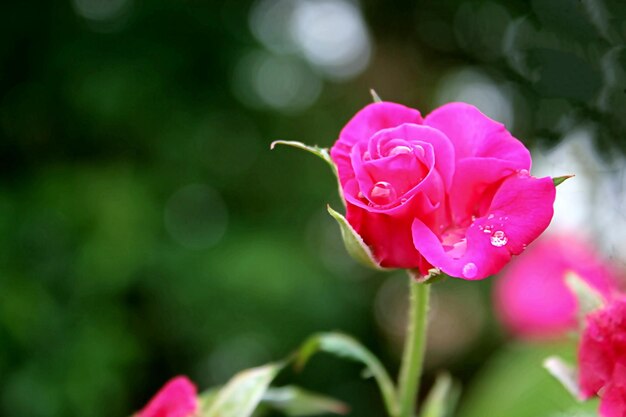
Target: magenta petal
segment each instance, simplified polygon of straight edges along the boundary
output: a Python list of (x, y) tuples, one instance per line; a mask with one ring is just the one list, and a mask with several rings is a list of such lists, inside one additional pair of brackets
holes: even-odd
[(531, 162), (530, 153), (521, 142), (513, 137), (502, 124), (495, 121), (486, 116), (475, 107), (465, 103), (450, 103), (437, 108), (427, 116), (424, 121), (425, 125), (434, 127), (447, 135), (453, 143), (456, 153), (456, 160), (459, 161), (469, 157), (493, 158), (511, 161), (519, 169), (530, 169)]
[(538, 179), (531, 177), (512, 175), (504, 181), (497, 191), (485, 216), (476, 219), (465, 232), (466, 248), (464, 253), (447, 252), (438, 236), (419, 219), (415, 219), (412, 226), (413, 242), (416, 248), (428, 262), (451, 276), (468, 279), (482, 279), (497, 272), (510, 260), (511, 256), (521, 253), (526, 246), (539, 236), (548, 225), (553, 215), (553, 204), (555, 196), (555, 188), (550, 177)]
[[(494, 191), (493, 187), (504, 178), (516, 172), (519, 167), (514, 167), (510, 161), (493, 158), (479, 158), (471, 157), (458, 162), (456, 166), (456, 173), (450, 191), (450, 208), (453, 222), (457, 224), (464, 224), (473, 216), (482, 215), (487, 208), (484, 205), (490, 202)], [(478, 200), (485, 204), (477, 204)]]
[(508, 242), (506, 246), (513, 255), (519, 254), (547, 228), (553, 216), (553, 206), (556, 195), (556, 189), (551, 177), (538, 178), (514, 175), (504, 181), (494, 196), (489, 212), (498, 218), (503, 217), (504, 224), (492, 223), (487, 224), (494, 229), (498, 226), (508, 237)]
[(569, 272), (573, 272), (604, 296), (607, 301), (618, 288), (620, 277), (610, 264), (597, 253), (593, 245), (573, 232), (561, 235), (543, 236), (538, 239), (519, 257), (510, 263), (496, 281), (494, 291), (495, 304), (501, 320), (517, 336), (542, 339), (560, 337), (567, 331), (575, 329), (577, 322), (576, 318), (578, 310), (576, 298), (566, 285), (565, 278)]
[(138, 417), (190, 417), (198, 410), (197, 392), (196, 388), (192, 382), (187, 378), (183, 376), (178, 376), (167, 383), (149, 402), (142, 410), (138, 412)]
[(357, 113), (342, 130), (337, 141), (331, 149), (330, 153), (333, 161), (337, 165), (340, 183), (343, 184), (353, 176), (350, 164), (350, 154), (354, 145), (359, 144), (363, 144), (363, 149), (366, 149), (369, 139), (377, 132), (383, 129), (396, 127), (404, 123), (422, 124), (422, 118), (419, 111), (398, 104), (386, 102), (370, 104)]
[[(599, 414), (603, 417), (622, 417), (626, 416), (626, 386), (617, 386), (614, 384), (609, 384), (606, 388), (600, 402)], [(624, 369), (622, 365), (622, 372)]]

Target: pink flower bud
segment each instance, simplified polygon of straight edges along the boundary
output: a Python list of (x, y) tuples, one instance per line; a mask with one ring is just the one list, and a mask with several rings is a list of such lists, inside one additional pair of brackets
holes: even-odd
[(172, 379), (164, 385), (142, 410), (137, 413), (138, 417), (189, 417), (194, 415), (198, 409), (197, 390), (193, 383), (186, 376), (179, 376)]

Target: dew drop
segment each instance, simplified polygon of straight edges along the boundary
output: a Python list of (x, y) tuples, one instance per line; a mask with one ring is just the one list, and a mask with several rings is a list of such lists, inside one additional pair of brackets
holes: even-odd
[(363, 160), (365, 161), (369, 161), (371, 158), (370, 152), (369, 151), (365, 151), (363, 155)]
[(490, 240), (492, 245), (496, 247), (501, 247), (507, 244), (508, 240), (508, 239), (503, 231), (498, 230), (493, 233)]
[(407, 198), (403, 198), (400, 200), (401, 204), (405, 204), (408, 200)]
[(528, 177), (530, 175), (528, 170), (524, 169), (522, 169), (518, 171), (518, 176), (521, 177)]
[(396, 192), (393, 186), (388, 182), (382, 181), (378, 181), (372, 188), (370, 192), (370, 200), (373, 204), (382, 206), (387, 205), (395, 201), (397, 197)]
[(493, 219), (495, 217), (494, 214), (489, 214), (487, 218), (488, 219)]
[(483, 232), (487, 234), (491, 234), (492, 231), (490, 227), (488, 226), (486, 226), (483, 231)]
[(407, 146), (401, 145), (393, 148), (391, 150), (388, 154), (388, 156), (394, 156), (400, 154), (408, 154), (413, 152), (412, 148), (411, 148)]
[(478, 270), (477, 266), (473, 263), (472, 262), (465, 264), (463, 268), (462, 273), (464, 277), (470, 279), (476, 277)]

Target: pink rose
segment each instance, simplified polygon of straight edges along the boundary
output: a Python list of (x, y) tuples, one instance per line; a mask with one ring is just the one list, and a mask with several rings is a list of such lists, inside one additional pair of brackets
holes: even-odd
[(516, 259), (505, 268), (502, 276), (498, 278), (494, 291), (494, 303), (502, 321), (513, 333), (526, 338), (548, 338), (561, 336), (567, 331), (575, 328), (578, 303), (575, 296), (565, 283), (565, 277), (569, 272), (573, 272), (608, 300), (618, 289), (618, 276), (611, 266), (597, 254), (591, 245), (574, 234), (561, 235), (543, 236), (528, 249), (523, 256)]
[(600, 413), (603, 417), (626, 417), (626, 299), (618, 299), (602, 309), (587, 316), (585, 329), (583, 333), (578, 353), (579, 369), (579, 379), (582, 395), (586, 398), (596, 395), (601, 396)]
[(198, 411), (197, 390), (193, 383), (187, 378), (183, 376), (178, 376), (167, 382), (142, 410), (137, 413), (138, 417), (189, 417), (194, 415)]
[(474, 107), (463, 103), (450, 103), (439, 108), (423, 119), (418, 111), (395, 103), (383, 102), (369, 105), (356, 114), (342, 130), (330, 153), (337, 170), (347, 209), (346, 219), (371, 249), (376, 260), (382, 267), (417, 269), (424, 275), (434, 266), (451, 276), (472, 279), (481, 279), (497, 272), (509, 261), (512, 255), (517, 255), (547, 227), (552, 217), (555, 187), (550, 177), (538, 179), (529, 175), (531, 160), (529, 151), (500, 124), (487, 117)]

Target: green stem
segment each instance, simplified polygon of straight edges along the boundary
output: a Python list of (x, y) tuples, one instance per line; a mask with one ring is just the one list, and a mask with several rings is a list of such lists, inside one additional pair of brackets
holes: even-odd
[(430, 289), (431, 284), (419, 283), (413, 278), (409, 276), (410, 296), (410, 303), (405, 344), (399, 379), (399, 407), (400, 405), (399, 417), (414, 417), (416, 401), (423, 364), (426, 340), (427, 318)]

